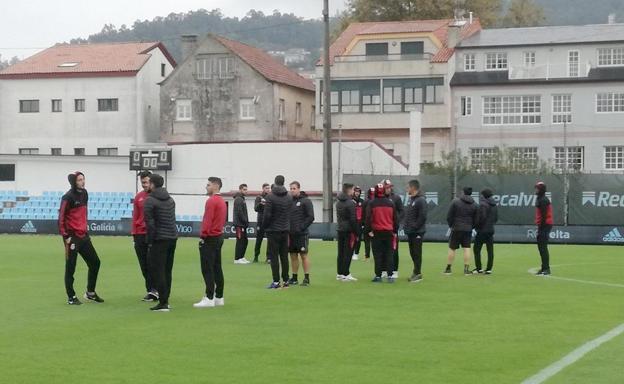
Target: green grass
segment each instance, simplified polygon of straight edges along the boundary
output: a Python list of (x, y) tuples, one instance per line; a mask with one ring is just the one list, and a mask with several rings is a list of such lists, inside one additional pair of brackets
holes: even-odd
[[(232, 265), (233, 242), (225, 241), (226, 307), (204, 310), (193, 309), (191, 304), (201, 298), (203, 289), (196, 239), (180, 239), (176, 256), (170, 313), (150, 313), (147, 303), (139, 301), (143, 294), (141, 278), (130, 238), (94, 237), (94, 243), (103, 262), (97, 290), (107, 303), (67, 307), (63, 285), (64, 257), (60, 238), (45, 236), (0, 236), (0, 381), (4, 383), (360, 383), (397, 382), (444, 383), (518, 383), (556, 361), (584, 343), (624, 322), (624, 288), (595, 285), (530, 276), (526, 270), (539, 264), (537, 253), (533, 245), (499, 245), (493, 276), (442, 276), (446, 251), (445, 244), (425, 244), (424, 281), (414, 286), (405, 282), (411, 263), (404, 243), (401, 250), (401, 279), (396, 285), (370, 283), (372, 263), (354, 262), (352, 272), (361, 280), (354, 284), (335, 282), (335, 243), (311, 242), (312, 286), (270, 292), (264, 287), (271, 281), (268, 265)], [(553, 270), (555, 276), (624, 284), (624, 260), (621, 247), (551, 246)], [(624, 335), (620, 335), (549, 380), (553, 383), (621, 383), (624, 351)], [(81, 292), (86, 280), (86, 266), (80, 260), (76, 275), (76, 290)], [(455, 271), (461, 270), (461, 260), (456, 260)]]

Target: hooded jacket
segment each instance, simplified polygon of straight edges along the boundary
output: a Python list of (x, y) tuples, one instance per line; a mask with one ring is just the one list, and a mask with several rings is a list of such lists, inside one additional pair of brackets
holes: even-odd
[(338, 200), (336, 204), (337, 230), (339, 232), (349, 232), (359, 234), (360, 228), (359, 229), (356, 213), (356, 204), (351, 197), (343, 192), (340, 192), (337, 197)]
[(290, 234), (308, 234), (309, 227), (314, 221), (314, 212), (312, 203), (304, 191), (300, 191), (299, 197), (293, 197), (293, 204), (291, 209), (290, 224)]
[(414, 234), (423, 236), (426, 231), (427, 207), (426, 200), (419, 190), (418, 195), (410, 197), (405, 211), (404, 224), (405, 233), (409, 235)]
[(147, 239), (148, 244), (152, 244), (155, 240), (168, 240), (177, 239), (177, 231), (175, 215), (175, 202), (164, 187), (160, 187), (153, 190), (149, 195), (144, 204), (144, 214), (147, 231)]
[(235, 227), (239, 227), (246, 228), (249, 226), (249, 223), (247, 207), (245, 200), (245, 196), (240, 192), (234, 195), (233, 218), (233, 223)]
[(258, 196), (255, 198), (254, 207), (254, 211), (257, 212), (257, 223), (258, 227), (263, 227), (264, 209), (265, 205), (262, 203), (266, 202), (266, 198), (267, 194), (263, 193), (262, 194)]
[(147, 231), (145, 223), (144, 214), (144, 205), (146, 200), (150, 193), (142, 190), (136, 194), (133, 200), (132, 225), (131, 232), (132, 235), (145, 235)]
[(495, 230), (494, 226), (498, 220), (497, 204), (493, 197), (485, 198), (484, 196), (480, 196), (478, 219), (476, 226), (475, 226), (478, 233), (489, 234), (494, 234)]
[(270, 194), (267, 195), (264, 208), (263, 227), (266, 232), (290, 232), (290, 215), (293, 202), (292, 198), (284, 186), (280, 185), (274, 185)]
[(454, 231), (460, 231), (465, 232), (472, 231), (477, 221), (478, 211), (478, 207), (472, 197), (464, 194), (459, 198), (454, 199), (449, 209), (447, 216), (447, 222), (450, 228)]
[(367, 203), (365, 217), (365, 232), (385, 233), (390, 234), (398, 232), (399, 220), (395, 203), (387, 196), (379, 196), (381, 197), (376, 197)]
[(553, 216), (553, 212), (552, 205), (549, 199), (545, 195), (545, 191), (537, 195), (536, 203), (535, 224), (540, 228), (544, 228), (548, 226), (552, 226), (554, 223)]
[(76, 172), (68, 175), (68, 180), (72, 188), (63, 195), (61, 202), (58, 224), (60, 233), (63, 238), (74, 237), (84, 238), (88, 233), (88, 223), (87, 219), (88, 213), (88, 193), (86, 189), (81, 189), (77, 187), (76, 182), (77, 177), (84, 174), (80, 172)]

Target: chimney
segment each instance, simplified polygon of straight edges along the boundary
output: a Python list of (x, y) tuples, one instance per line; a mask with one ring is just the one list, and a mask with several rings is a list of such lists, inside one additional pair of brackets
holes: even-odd
[(473, 22), (473, 12), (471, 12), (473, 11), (469, 12), (469, 24), (472, 24)]
[(453, 23), (453, 24), (449, 26), (447, 36), (447, 47), (450, 48), (455, 48), (459, 42), (460, 36), (460, 31), (462, 27), (461, 24), (457, 23)]
[(616, 14), (614, 13), (612, 13), (608, 15), (608, 24), (615, 24), (616, 22)]
[(186, 60), (189, 56), (193, 54), (193, 53), (197, 47), (198, 36), (190, 34), (188, 35), (181, 35), (181, 46), (182, 60)]

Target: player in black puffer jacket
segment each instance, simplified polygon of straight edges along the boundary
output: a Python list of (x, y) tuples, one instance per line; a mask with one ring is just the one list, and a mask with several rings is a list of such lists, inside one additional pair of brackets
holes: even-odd
[(342, 188), (342, 192), (338, 194), (336, 205), (337, 229), (338, 254), (337, 257), (337, 280), (344, 281), (357, 281), (350, 273), (350, 267), (356, 238), (360, 230), (358, 227), (356, 212), (356, 205), (352, 198), (354, 185), (353, 184), (345, 183)]
[(493, 197), (493, 192), (489, 189), (485, 189), (481, 191), (478, 218), (476, 225), (476, 235), (474, 245), (475, 268), (472, 273), (483, 273), (481, 259), (481, 249), (485, 243), (488, 256), (487, 266), (484, 274), (492, 274), (494, 255), (494, 235), (495, 231), (494, 226), (498, 220), (497, 203)]
[(451, 274), (451, 266), (454, 260), (456, 251), (460, 246), (463, 248), (464, 260), (464, 274), (471, 274), (469, 267), (469, 261), (471, 257), (471, 243), (472, 231), (477, 221), (478, 207), (471, 196), (472, 192), (472, 188), (464, 187), (462, 196), (453, 200), (449, 209), (447, 216), (447, 222), (451, 230), (449, 243), (448, 262), (447, 266), (444, 272), (446, 274)]
[(284, 186), (285, 178), (281, 175), (277, 175), (269, 195), (267, 195), (264, 211), (263, 226), (267, 235), (268, 241), (268, 256), (271, 261), (271, 265), (273, 282), (268, 288), (273, 289), (280, 288), (280, 263), (281, 265), (281, 276), (284, 287), (288, 287), (289, 273), (288, 246), (288, 237), (290, 229), (290, 218), (293, 200)]
[(307, 287), (310, 283), (310, 261), (308, 256), (309, 248), (309, 241), (308, 230), (310, 226), (314, 221), (314, 212), (312, 203), (305, 192), (300, 190), (300, 182), (294, 181), (290, 183), (290, 193), (293, 199), (290, 221), (291, 225), (289, 237), (289, 248), (292, 276), (289, 282), (290, 285), (298, 285), (299, 256), (300, 258), (303, 265), (304, 277), (302, 285)]

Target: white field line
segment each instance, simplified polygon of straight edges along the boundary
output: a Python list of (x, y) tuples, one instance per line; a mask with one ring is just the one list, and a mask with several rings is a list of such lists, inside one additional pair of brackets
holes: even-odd
[(579, 360), (589, 352), (597, 348), (604, 343), (610, 341), (624, 332), (624, 323), (596, 338), (587, 342), (559, 360), (545, 368), (533, 376), (523, 381), (522, 384), (539, 384), (544, 382), (558, 373), (568, 366)]
[[(553, 279), (574, 282), (586, 284), (605, 286), (609, 287), (624, 288), (624, 284), (609, 283), (605, 282), (586, 280), (576, 279), (550, 275), (542, 278)], [(528, 274), (535, 274), (538, 270), (538, 268), (532, 268), (528, 270)], [(579, 264), (563, 264), (561, 265), (553, 265), (553, 267), (557, 267), (567, 265), (581, 265)]]

